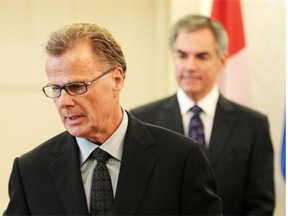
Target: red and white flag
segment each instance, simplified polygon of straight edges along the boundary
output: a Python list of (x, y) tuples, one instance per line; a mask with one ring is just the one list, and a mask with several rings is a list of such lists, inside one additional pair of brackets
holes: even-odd
[(250, 106), (251, 104), (250, 82), (249, 75), (248, 67), (247, 54), (245, 40), (244, 28), (242, 19), (241, 4), (240, 0), (213, 0), (213, 4), (212, 8), (211, 19), (220, 21), (226, 29), (228, 33), (229, 41), (229, 56), (226, 67), (225, 71), (220, 75), (219, 84), (220, 89), (222, 94), (228, 98), (233, 100), (244, 105)]

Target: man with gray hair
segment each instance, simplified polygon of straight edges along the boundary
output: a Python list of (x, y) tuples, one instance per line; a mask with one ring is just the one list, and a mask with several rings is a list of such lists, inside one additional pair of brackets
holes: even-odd
[(10, 201), (4, 215), (160, 215), (221, 215), (221, 202), (218, 196), (215, 178), (207, 157), (205, 148), (200, 144), (188, 138), (168, 130), (141, 122), (124, 110), (120, 104), (120, 93), (124, 83), (126, 68), (126, 62), (120, 46), (106, 29), (90, 23), (76, 23), (64, 27), (54, 32), (50, 36), (46, 46), (47, 55), (46, 68), (48, 83), (42, 90), (47, 97), (53, 99), (62, 121), (67, 130), (50, 139), (31, 151), (15, 159), (9, 183), (9, 189)]
[(273, 215), (275, 202), (273, 169), (273, 149), (270, 136), (268, 120), (266, 116), (256, 111), (235, 103), (227, 99), (221, 94), (217, 85), (218, 76), (224, 70), (228, 54), (228, 39), (226, 31), (220, 23), (202, 15), (188, 15), (178, 20), (171, 29), (170, 44), (176, 79), (179, 87), (175, 95), (132, 109), (131, 113), (142, 121), (164, 127), (197, 140), (208, 148), (208, 156), (215, 173), (219, 189), (219, 194), (222, 200), (223, 215)]

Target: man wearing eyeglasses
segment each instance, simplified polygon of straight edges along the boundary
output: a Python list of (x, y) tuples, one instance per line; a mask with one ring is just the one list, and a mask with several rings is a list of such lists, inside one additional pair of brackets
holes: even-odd
[(143, 123), (133, 117), (121, 107), (119, 100), (125, 77), (126, 63), (121, 48), (108, 31), (94, 24), (81, 23), (66, 26), (50, 34), (46, 47), (47, 54), (46, 67), (48, 83), (42, 90), (46, 96), (53, 99), (63, 123), (67, 131), (57, 135), (31, 151), (15, 159), (9, 183), (9, 191), (10, 201), (4, 215), (221, 215), (221, 210), (220, 198), (216, 195), (217, 190), (214, 175), (209, 163), (203, 146), (183, 136), (165, 129)]

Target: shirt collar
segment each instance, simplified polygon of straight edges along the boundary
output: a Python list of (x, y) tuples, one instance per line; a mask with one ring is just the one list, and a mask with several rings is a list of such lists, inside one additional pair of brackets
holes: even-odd
[[(216, 109), (218, 99), (220, 94), (217, 85), (214, 85), (214, 86), (210, 92), (203, 98), (197, 102), (197, 104), (203, 111), (203, 112), (209, 116), (214, 117)], [(189, 98), (187, 94), (180, 88), (177, 91), (177, 97), (180, 108), (180, 111), (182, 115), (188, 112), (195, 104), (195, 102)]]
[[(123, 115), (123, 117), (121, 122), (119, 126), (116, 130), (100, 147), (102, 149), (108, 153), (113, 157), (121, 162), (124, 140), (128, 125), (128, 118), (127, 114), (124, 109), (123, 111), (122, 109)], [(75, 137), (80, 150), (80, 163), (81, 165), (87, 160), (90, 155), (99, 145), (96, 144), (84, 138), (79, 137)]]

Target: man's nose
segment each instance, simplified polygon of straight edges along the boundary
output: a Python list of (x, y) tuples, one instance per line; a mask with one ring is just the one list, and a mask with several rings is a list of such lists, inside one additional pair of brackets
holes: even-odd
[(57, 98), (55, 98), (55, 102), (57, 105), (58, 106), (62, 108), (69, 106), (73, 106), (75, 104), (73, 98), (74, 97), (76, 96), (73, 96), (67, 93), (65, 89), (63, 89), (65, 88), (61, 89), (61, 93), (59, 97)]
[(195, 57), (189, 57), (187, 60), (186, 64), (187, 68), (191, 70), (195, 70), (197, 67), (197, 59), (196, 61)]

